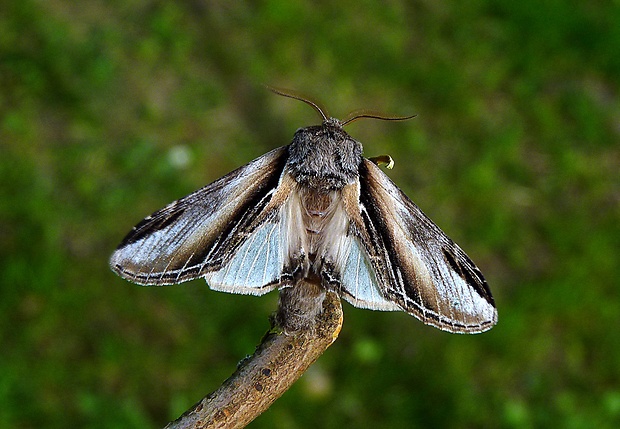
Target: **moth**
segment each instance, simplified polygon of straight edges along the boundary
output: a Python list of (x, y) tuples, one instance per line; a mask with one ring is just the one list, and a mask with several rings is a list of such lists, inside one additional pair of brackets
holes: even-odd
[(376, 115), (361, 114), (344, 121), (329, 117), (314, 103), (299, 96), (275, 90), (279, 94), (309, 103), (322, 116), (322, 124), (298, 129), (289, 145), (276, 148), (210, 184), (148, 216), (129, 232), (110, 258), (111, 269), (123, 278), (142, 285), (169, 285), (203, 277), (213, 290), (244, 294), (261, 295), (273, 290), (294, 287), (300, 279), (310, 279), (325, 290), (334, 291), (355, 307), (377, 310), (405, 311), (427, 324), (449, 332), (476, 333), (490, 329), (497, 322), (497, 313), (491, 292), (481, 272), (468, 256), (397, 187), (375, 162), (362, 156), (362, 145), (342, 129), (353, 120)]

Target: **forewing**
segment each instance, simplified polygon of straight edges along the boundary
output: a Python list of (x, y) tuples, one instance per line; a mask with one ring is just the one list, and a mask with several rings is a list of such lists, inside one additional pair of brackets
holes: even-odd
[[(128, 234), (111, 257), (110, 264), (113, 270), (126, 279), (145, 285), (161, 285), (177, 283), (205, 276), (211, 288), (234, 292), (260, 294), (272, 289), (278, 281), (281, 271), (283, 253), (279, 249), (281, 223), (279, 206), (285, 198), (281, 195), (274, 201), (287, 157), (287, 147), (281, 147), (262, 156), (205, 187), (167, 206), (144, 219)], [(226, 273), (235, 272), (236, 278)]]
[(475, 333), (490, 329), (497, 322), (497, 313), (491, 293), (481, 272), (466, 254), (448, 237), (371, 161), (365, 159), (360, 167), (360, 219), (356, 223), (353, 215), (353, 232), (359, 239), (374, 270), (383, 298), (397, 304), (403, 309), (426, 323), (451, 332)]

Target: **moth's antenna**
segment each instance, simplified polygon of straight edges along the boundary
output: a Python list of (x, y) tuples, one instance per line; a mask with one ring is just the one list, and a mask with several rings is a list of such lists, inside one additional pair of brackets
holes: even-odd
[(361, 111), (355, 111), (349, 114), (346, 119), (342, 122), (342, 126), (344, 126), (355, 121), (359, 119), (365, 118), (369, 118), (390, 121), (399, 121), (408, 120), (413, 118), (418, 115), (402, 116), (388, 116), (372, 111), (363, 110)]
[(316, 103), (301, 95), (291, 90), (277, 88), (270, 86), (266, 85), (265, 84), (266, 88), (279, 95), (301, 101), (313, 107), (321, 116), (324, 122), (328, 120), (327, 114), (326, 116), (323, 109)]

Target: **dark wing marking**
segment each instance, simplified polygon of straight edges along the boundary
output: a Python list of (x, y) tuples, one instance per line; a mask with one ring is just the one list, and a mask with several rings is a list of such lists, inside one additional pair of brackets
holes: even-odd
[(497, 322), (497, 313), (491, 293), (481, 272), (466, 254), (448, 237), (371, 161), (365, 159), (360, 167), (360, 213), (349, 213), (352, 223), (352, 233), (356, 235), (364, 248), (375, 273), (383, 298), (394, 303), (423, 322), (451, 332), (474, 333), (490, 329)]
[[(144, 219), (128, 234), (111, 257), (110, 264), (113, 270), (123, 277), (139, 284), (152, 285), (174, 284), (200, 277), (206, 277), (211, 288), (233, 292), (260, 294), (271, 290), (280, 280), (283, 252), (275, 252), (280, 247), (280, 234), (279, 209), (286, 196), (280, 196), (277, 205), (274, 200), (288, 155), (287, 147), (279, 147), (201, 189), (167, 206)], [(254, 272), (234, 277), (222, 273), (231, 273), (230, 263), (234, 272), (244, 270)], [(242, 256), (236, 257), (239, 249)]]
[(341, 191), (332, 210), (329, 227), (324, 231), (325, 236), (319, 251), (321, 264), (320, 275), (324, 287), (337, 293), (355, 307), (387, 311), (403, 310), (398, 304), (384, 297), (373, 266), (368, 254), (359, 237), (364, 228), (360, 208), (360, 185), (359, 180), (345, 186)]

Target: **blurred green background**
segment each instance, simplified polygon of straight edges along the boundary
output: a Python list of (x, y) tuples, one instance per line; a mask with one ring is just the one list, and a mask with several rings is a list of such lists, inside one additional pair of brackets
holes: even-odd
[(389, 176), (475, 260), (487, 277), (499, 309), (499, 324), (488, 333), (472, 336), (453, 335), (425, 326), (409, 315), (358, 310), (345, 303), (345, 322), (340, 338), (295, 386), (252, 424), (253, 428), (431, 427), (450, 428), (613, 428), (620, 423), (620, 312), (618, 264), (620, 245), (620, 3), (535, 0), (277, 2), (4, 0), (0, 11), (0, 427), (46, 427), (127, 428), (162, 427), (220, 384), (259, 341), (277, 304), (276, 292), (260, 298), (211, 292), (202, 280), (165, 288), (142, 288), (121, 280), (107, 268), (108, 256), (132, 226), (148, 214), (275, 147), (287, 144), (297, 128), (320, 122), (309, 106), (267, 92), (262, 83), (295, 89), (323, 103), (336, 118), (360, 107), (417, 118), (406, 122), (357, 121), (346, 129), (364, 144), (367, 157), (388, 153), (397, 161)]

